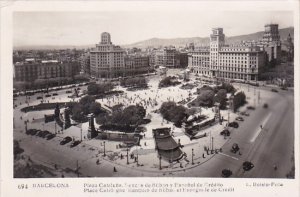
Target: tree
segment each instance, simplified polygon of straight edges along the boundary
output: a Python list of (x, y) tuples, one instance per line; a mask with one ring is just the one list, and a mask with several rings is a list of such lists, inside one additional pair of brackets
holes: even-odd
[(173, 86), (178, 84), (181, 83), (175, 80), (177, 78), (169, 76), (167, 77), (166, 77), (159, 82), (159, 87), (164, 87)]
[(131, 105), (124, 109), (120, 108), (117, 108), (119, 109), (113, 111), (112, 114), (99, 114), (96, 119), (97, 123), (102, 125), (101, 127), (106, 129), (110, 129), (123, 131), (128, 132), (133, 132), (136, 127), (143, 123), (143, 118), (144, 118), (146, 114), (146, 110), (141, 106), (137, 105)]
[(160, 112), (164, 118), (168, 120), (170, 119), (169, 116), (169, 111), (175, 107), (176, 105), (176, 103), (174, 102), (169, 101), (171, 102), (166, 102), (162, 103), (160, 110)]
[(201, 94), (202, 91), (209, 90), (215, 90), (211, 87), (206, 85), (202, 86), (201, 88), (197, 88), (197, 94)]
[(83, 111), (83, 105), (79, 104), (77, 104), (73, 106), (72, 111), (72, 119), (79, 121), (84, 120), (85, 118)]
[(91, 84), (89, 84), (87, 88), (87, 91), (88, 95), (94, 95), (98, 94), (98, 88), (97, 84), (93, 83)]
[(88, 95), (94, 95), (103, 94), (113, 89), (114, 87), (114, 85), (112, 83), (108, 82), (107, 83), (103, 83), (97, 84), (93, 83), (88, 85), (87, 91)]
[(86, 116), (91, 113), (93, 113), (96, 115), (107, 112), (105, 110), (101, 108), (101, 104), (100, 104), (96, 102), (94, 97), (88, 95), (80, 99), (78, 103), (69, 104), (68, 106), (71, 110), (72, 118), (75, 120), (82, 122), (87, 120), (87, 118)]
[(184, 106), (180, 105), (178, 105), (174, 102), (164, 102), (160, 108), (160, 113), (162, 114), (163, 118), (169, 121), (174, 122), (176, 126), (180, 126), (182, 122), (186, 116), (186, 110), (187, 110)]
[(227, 92), (225, 89), (220, 89), (217, 93), (214, 98), (214, 102), (216, 102), (220, 103), (220, 109), (224, 109), (226, 108)]
[(217, 90), (225, 89), (228, 93), (234, 93), (236, 91), (234, 87), (234, 86), (229, 83), (225, 83), (223, 82), (221, 86), (217, 86)]
[(246, 103), (246, 96), (244, 92), (238, 92), (238, 93), (234, 95), (233, 102), (233, 109), (235, 112), (238, 108)]
[(101, 107), (101, 104), (96, 102), (92, 102), (89, 106), (89, 112), (95, 114), (96, 116), (99, 115), (99, 114), (104, 112)]
[(213, 101), (214, 97), (215, 94), (213, 90), (201, 90), (200, 94), (199, 95), (191, 104), (197, 106), (204, 106), (211, 107), (213, 105)]
[(93, 102), (95, 102), (95, 98), (91, 96), (87, 95), (88, 96), (85, 96), (79, 100), (79, 103), (83, 105), (89, 104)]

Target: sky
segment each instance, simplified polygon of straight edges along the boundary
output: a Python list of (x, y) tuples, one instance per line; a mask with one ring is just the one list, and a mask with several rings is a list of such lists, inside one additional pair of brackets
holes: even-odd
[(264, 30), (264, 25), (268, 23), (278, 23), (280, 28), (284, 28), (293, 26), (293, 13), (288, 11), (223, 11), (215, 12), (202, 10), (198, 11), (178, 11), (167, 10), (163, 11), (139, 11), (125, 11), (85, 12), (14, 12), (13, 19), (13, 39), (15, 47), (21, 46), (64, 45), (80, 46), (85, 45), (92, 45), (100, 42), (100, 34), (103, 32), (109, 32), (113, 43), (119, 45), (131, 44), (140, 41), (156, 37), (157, 38), (199, 37), (208, 37), (213, 27), (223, 27), (224, 32), (227, 37), (252, 33)]

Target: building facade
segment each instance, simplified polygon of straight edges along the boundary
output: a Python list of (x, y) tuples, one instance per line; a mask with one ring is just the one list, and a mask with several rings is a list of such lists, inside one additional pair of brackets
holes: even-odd
[(125, 76), (132, 76), (149, 72), (151, 71), (151, 69), (148, 55), (137, 54), (133, 54), (131, 55), (127, 55), (125, 58)]
[(145, 55), (141, 53), (141, 50), (136, 48), (130, 49), (127, 52), (131, 54), (126, 54), (126, 51), (119, 46), (113, 45), (111, 41), (111, 37), (109, 33), (105, 32), (101, 34), (101, 41), (98, 45), (97, 43), (95, 48), (90, 51), (90, 70), (91, 76), (98, 78), (114, 78), (123, 77), (141, 74), (149, 72), (151, 69), (149, 55)]
[(269, 62), (275, 65), (275, 64), (279, 64), (281, 61), (281, 44), (279, 32), (278, 28), (278, 24), (266, 24), (265, 27), (265, 29), (263, 37), (260, 41), (259, 44), (260, 47), (263, 47), (264, 51), (266, 51), (268, 58), (268, 62)]
[(205, 76), (210, 76), (210, 54), (209, 47), (200, 47), (202, 48), (197, 48), (191, 51), (188, 55), (188, 61), (189, 67), (194, 73), (199, 74)]
[(106, 32), (105, 32), (101, 34), (101, 42), (98, 44), (96, 44), (96, 47), (90, 51), (90, 68), (91, 76), (99, 78), (114, 78), (119, 77), (124, 75), (125, 69), (125, 60), (124, 62), (125, 54), (125, 50), (118, 46), (112, 44), (110, 34)]
[(46, 79), (67, 78), (71, 78), (78, 74), (80, 71), (80, 66), (79, 62), (68, 62), (66, 63), (60, 62), (56, 60), (43, 60), (41, 61), (32, 61), (18, 62), (14, 64), (14, 73), (15, 81), (28, 82), (34, 82), (35, 80), (42, 79)]
[(236, 45), (229, 46), (225, 44), (225, 36), (222, 28), (213, 28), (210, 37), (210, 43), (209, 47), (203, 48), (199, 48), (194, 50), (189, 53), (189, 60), (188, 67), (194, 72), (202, 75), (216, 78), (229, 79), (239, 79), (249, 81), (255, 81), (259, 79), (259, 76), (262, 71), (265, 64), (265, 52), (258, 46)]
[(177, 51), (175, 47), (166, 47), (164, 48), (159, 50), (153, 51), (150, 58), (151, 58), (151, 64), (155, 65), (155, 67), (160, 67), (160, 66), (168, 68), (186, 68), (188, 64), (188, 53), (184, 52), (181, 52)]
[(81, 72), (85, 73), (86, 74), (90, 75), (91, 71), (90, 73), (90, 53), (91, 52), (87, 51), (83, 53), (80, 58), (81, 68)]

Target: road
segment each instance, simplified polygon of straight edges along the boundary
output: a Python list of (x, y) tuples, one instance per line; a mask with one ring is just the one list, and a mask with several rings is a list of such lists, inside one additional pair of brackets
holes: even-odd
[[(261, 106), (252, 112), (248, 118), (248, 120), (241, 124), (239, 128), (235, 130), (231, 138), (223, 147), (223, 153), (216, 155), (209, 161), (198, 167), (180, 174), (180, 176), (220, 177), (222, 169), (230, 169), (233, 173), (232, 177), (272, 178), (285, 178), (287, 173), (289, 172), (293, 164), (291, 158), (293, 153), (294, 141), (294, 101), (292, 92), (282, 92), (278, 93), (273, 93), (274, 97), (268, 101), (269, 108), (265, 109)], [(250, 161), (254, 164), (254, 168), (246, 172), (242, 168), (243, 161)], [(238, 143), (241, 150), (241, 155), (229, 152), (233, 143)], [(263, 123), (263, 129), (260, 129), (260, 124), (256, 125), (252, 123)], [(278, 165), (278, 171), (273, 169), (274, 164)]]
[[(89, 150), (80, 150), (77, 148), (71, 148), (64, 146), (60, 147), (58, 138), (57, 142), (46, 145), (45, 139), (37, 138), (30, 143), (31, 138), (24, 138), (25, 134), (15, 132), (15, 137), (21, 140), (20, 144), (32, 158), (43, 162), (47, 165), (52, 166), (56, 163), (62, 168), (67, 168), (76, 169), (76, 160), (83, 161), (79, 163), (80, 167), (80, 172), (85, 176), (99, 177), (104, 176), (120, 176), (124, 177), (139, 176), (174, 176), (197, 177), (220, 177), (223, 169), (230, 169), (233, 173), (232, 177), (279, 178), (284, 178), (291, 168), (293, 164), (291, 160), (294, 143), (294, 96), (292, 91), (280, 91), (277, 93), (271, 91), (272, 97), (266, 101), (261, 101), (254, 111), (250, 111), (250, 115), (245, 121), (241, 123), (239, 128), (233, 130), (231, 137), (222, 148), (223, 152), (214, 156), (209, 160), (202, 164), (189, 169), (171, 173), (161, 172), (153, 172), (143, 171), (142, 168), (133, 167), (133, 165), (125, 166), (115, 165), (108, 161), (104, 160), (97, 154), (97, 150), (93, 151)], [(251, 161), (255, 167), (248, 172), (244, 172), (241, 164), (245, 161)], [(231, 147), (233, 143), (238, 143), (241, 149), (241, 154), (234, 154), (230, 152)], [(266, 109), (262, 107), (263, 102), (267, 102), (270, 107)], [(97, 157), (101, 159), (101, 165), (96, 165)], [(275, 163), (278, 167), (277, 172), (272, 168)], [(118, 172), (113, 172), (113, 166), (117, 167)], [(259, 127), (263, 124), (263, 130)], [(59, 153), (56, 151), (59, 148)]]

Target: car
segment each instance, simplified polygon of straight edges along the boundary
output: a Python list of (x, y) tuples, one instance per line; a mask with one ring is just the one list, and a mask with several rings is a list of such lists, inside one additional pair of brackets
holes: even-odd
[(244, 118), (240, 116), (239, 116), (235, 119), (239, 121), (244, 121)]
[(288, 90), (288, 88), (286, 87), (281, 87), (282, 90)]
[(247, 106), (247, 109), (251, 110), (255, 110), (255, 107), (251, 106)]
[(70, 148), (71, 146), (71, 148), (76, 146), (82, 142), (79, 140), (74, 141), (72, 142)]
[(234, 121), (235, 122), (231, 122), (227, 125), (230, 127), (237, 128), (239, 127), (239, 124), (238, 123)]
[(52, 97), (50, 96), (52, 95), (49, 94), (45, 95), (45, 97)]
[(68, 136), (64, 138), (63, 139), (60, 143), (60, 145), (63, 145), (68, 143), (73, 140), (72, 139), (72, 138)]
[(43, 131), (40, 130), (39, 129), (35, 135), (39, 137), (41, 137)]
[(278, 90), (276, 89), (271, 89), (272, 92), (278, 92)]
[(230, 136), (230, 131), (226, 129), (222, 131), (221, 130), (220, 135), (229, 136)]
[(266, 103), (264, 103), (263, 108), (268, 108), (268, 104)]
[(57, 93), (53, 93), (52, 96), (57, 96), (59, 94)]
[(244, 116), (249, 116), (250, 114), (246, 112), (241, 112), (240, 114)]
[(71, 90), (67, 90), (66, 93), (72, 93), (72, 91)]
[(237, 143), (235, 143), (232, 145), (231, 152), (235, 153), (240, 150), (240, 149)]
[(223, 169), (222, 172), (222, 177), (226, 178), (231, 176), (232, 175), (232, 171), (228, 169)]
[(29, 135), (34, 135), (39, 131), (36, 129), (27, 129), (26, 134)]
[(33, 96), (34, 94), (34, 92), (26, 92), (25, 95), (28, 96)]
[(44, 138), (48, 135), (51, 134), (49, 131), (45, 130), (41, 132), (39, 136), (40, 137)]
[(43, 97), (42, 96), (38, 96), (37, 99), (43, 99)]
[(246, 172), (247, 171), (251, 170), (254, 166), (251, 162), (247, 161), (246, 160), (243, 164), (243, 168)]
[(56, 135), (51, 133), (47, 135), (46, 138), (48, 140), (53, 139)]

